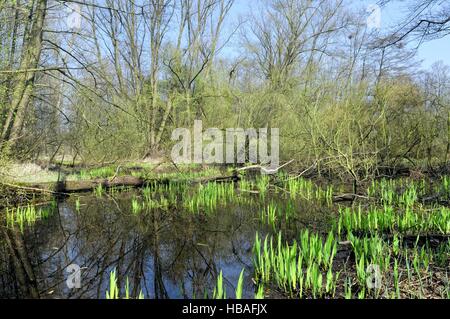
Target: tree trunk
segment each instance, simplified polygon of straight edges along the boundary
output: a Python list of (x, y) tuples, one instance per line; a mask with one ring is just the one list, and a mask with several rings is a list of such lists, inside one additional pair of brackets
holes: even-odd
[(42, 39), (44, 22), (47, 8), (47, 0), (37, 0), (37, 5), (36, 9), (30, 17), (32, 24), (24, 45), (20, 67), (15, 80), (15, 87), (12, 93), (11, 106), (0, 140), (5, 142), (9, 141), (11, 146), (14, 146), (20, 136), (28, 106), (32, 95), (36, 71), (26, 71), (28, 70), (37, 69), (40, 58), (42, 46)]

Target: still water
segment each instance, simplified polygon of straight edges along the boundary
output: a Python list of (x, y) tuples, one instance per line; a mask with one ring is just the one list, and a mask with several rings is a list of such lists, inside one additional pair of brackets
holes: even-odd
[[(90, 194), (80, 197), (80, 205), (76, 205), (73, 197), (58, 203), (52, 213), (47, 219), (39, 221), (23, 230), (8, 227), (2, 222), (0, 237), (0, 298), (104, 298), (109, 285), (110, 272), (115, 269), (118, 277), (118, 287), (124, 288), (128, 279), (131, 296), (137, 296), (141, 290), (146, 298), (198, 298), (211, 297), (218, 275), (222, 270), (228, 296), (233, 297), (240, 273), (244, 268), (244, 282), (243, 297), (253, 298), (255, 291), (253, 280), (252, 249), (256, 233), (263, 235), (276, 232), (274, 228), (260, 221), (260, 215), (268, 201), (277, 201), (281, 207), (287, 203), (286, 198), (274, 196), (263, 199), (255, 195), (244, 195), (253, 198), (245, 204), (223, 203), (212, 213), (206, 214), (191, 213), (179, 208), (149, 210), (139, 214), (133, 214), (131, 207), (134, 191), (99, 198)], [(295, 236), (299, 228), (319, 229), (328, 227), (327, 217), (330, 212), (326, 208), (296, 201), (295, 205), (296, 217), (280, 226), (276, 231), (282, 230), (284, 237)], [(79, 282), (70, 272), (80, 268)]]

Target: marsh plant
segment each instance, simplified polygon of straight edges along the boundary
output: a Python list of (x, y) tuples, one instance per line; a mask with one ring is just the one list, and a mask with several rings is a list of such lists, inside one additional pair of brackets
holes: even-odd
[(105, 191), (105, 190), (102, 184), (101, 183), (97, 185), (94, 189), (94, 193), (96, 197), (100, 198), (104, 195)]
[(309, 201), (317, 201), (326, 203), (327, 205), (331, 205), (333, 200), (333, 196), (334, 190), (333, 185), (327, 185), (325, 189), (315, 184), (312, 180), (303, 178), (302, 177), (296, 178), (285, 176), (283, 182), (283, 187), (287, 190), (289, 195), (291, 199), (295, 200), (299, 198)]
[(6, 213), (6, 219), (8, 227), (13, 227), (17, 225), (23, 233), (23, 231), (25, 226), (31, 226), (39, 220), (47, 219), (50, 215), (52, 211), (53, 206), (46, 208), (38, 208), (35, 206), (30, 204), (25, 207), (20, 207), (11, 209), (7, 208)]
[(257, 233), (253, 250), (254, 254), (254, 260), (255, 274), (257, 279), (264, 284), (274, 283), (284, 292), (291, 296), (304, 297), (308, 295), (315, 297), (321, 297), (325, 295), (334, 296), (336, 290), (339, 273), (334, 273), (332, 269), (333, 261), (337, 251), (337, 244), (334, 236), (331, 231), (324, 241), (318, 234), (311, 234), (306, 230), (300, 233), (299, 240), (293, 240), (292, 244), (284, 243), (280, 232), (276, 239), (272, 237), (266, 236), (264, 240), (260, 239)]
[[(216, 280), (216, 284), (213, 290), (212, 298), (215, 299), (227, 299), (226, 285), (224, 283), (223, 274), (221, 270), (218, 275)], [(244, 275), (244, 269), (242, 269), (239, 275), (239, 277), (236, 285), (235, 294), (235, 299), (242, 299), (243, 295)], [(262, 296), (258, 295), (258, 291), (255, 295), (255, 299), (263, 299)], [(262, 298), (257, 298), (260, 297)]]
[(370, 233), (378, 232), (391, 233), (399, 232), (403, 234), (421, 234), (432, 233), (445, 235), (450, 233), (450, 209), (446, 207), (442, 207), (430, 210), (422, 210), (418, 207), (415, 212), (408, 206), (403, 209), (396, 208), (385, 203), (381, 208), (377, 207), (371, 207), (364, 211), (360, 205), (355, 209), (351, 207), (339, 208), (338, 232), (340, 236), (343, 233), (359, 232)]
[[(256, 298), (279, 296), (294, 298), (420, 298), (429, 297), (449, 298), (449, 286), (448, 282), (450, 247), (450, 208), (441, 204), (450, 184), (448, 176), (436, 181), (432, 185), (422, 180), (376, 180), (367, 187), (367, 195), (349, 202), (333, 203), (334, 192), (342, 193), (344, 188), (339, 185), (321, 186), (305, 178), (293, 178), (283, 172), (275, 176), (263, 176), (250, 179), (245, 175), (238, 183), (224, 182), (198, 182), (190, 184), (186, 180), (192, 173), (184, 173), (177, 180), (151, 181), (131, 194), (122, 194), (130, 214), (120, 215), (125, 218), (136, 216), (131, 222), (145, 226), (150, 217), (161, 215), (170, 219), (182, 218), (184, 223), (188, 221), (199, 221), (208, 223), (216, 218), (227, 218), (231, 216), (217, 216), (218, 211), (228, 215), (227, 208), (231, 208), (239, 219), (248, 217), (249, 225), (256, 226), (252, 252), (246, 250), (252, 256), (253, 268), (240, 272), (233, 292), (221, 270), (213, 280), (214, 289), (210, 291), (211, 283), (197, 291), (204, 291), (204, 297), (222, 299), (232, 297), (239, 299), (249, 295), (248, 287), (254, 287), (251, 293)], [(23, 233), (26, 226), (48, 217), (56, 206), (55, 201), (51, 205), (41, 208), (31, 205), (6, 210), (7, 227), (19, 227)], [(124, 285), (120, 288), (116, 271), (111, 271), (107, 299), (119, 299), (142, 298), (142, 294), (131, 296), (128, 278), (123, 278)], [(122, 207), (122, 198), (111, 188), (108, 192), (99, 184), (91, 198), (104, 204)], [(76, 197), (74, 205), (78, 218), (88, 205), (81, 205), (81, 197)], [(367, 283), (374, 277), (370, 269), (376, 269), (381, 284), (372, 286)], [(316, 210), (325, 215), (319, 219), (316, 214), (307, 220), (308, 213), (315, 214)], [(435, 196), (429, 196), (430, 191), (440, 193)], [(431, 202), (426, 202), (423, 198), (431, 198)], [(170, 173), (171, 178), (177, 176)]]
[(116, 271), (116, 269), (114, 269), (114, 270), (110, 272), (109, 287), (107, 291), (106, 292), (106, 299), (144, 299), (144, 295), (141, 289), (138, 296), (134, 297), (133, 298), (130, 294), (130, 287), (128, 277), (126, 279), (126, 284), (123, 290), (123, 293), (118, 285), (118, 279)]
[(80, 212), (81, 204), (80, 199), (81, 198), (77, 197), (75, 203), (75, 208), (78, 213)]
[(221, 270), (217, 278), (217, 282), (215, 287), (213, 291), (213, 299), (225, 299), (227, 298), (226, 291), (226, 287), (224, 284), (223, 279), (223, 275)]
[(210, 213), (216, 210), (219, 205), (223, 205), (235, 201), (236, 195), (235, 189), (233, 184), (227, 183), (220, 183), (212, 182), (205, 185), (200, 185), (192, 195), (190, 196), (186, 194), (184, 201), (184, 207), (189, 211), (193, 213), (203, 212)]

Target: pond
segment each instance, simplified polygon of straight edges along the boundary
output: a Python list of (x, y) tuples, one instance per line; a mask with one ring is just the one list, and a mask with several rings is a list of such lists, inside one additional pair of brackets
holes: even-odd
[[(111, 287), (112, 272), (121, 296), (127, 294), (132, 297), (157, 298), (212, 298), (218, 286), (218, 276), (223, 275), (223, 285), (227, 297), (234, 298), (240, 275), (243, 270), (242, 298), (254, 298), (261, 281), (265, 283), (266, 297), (276, 298), (299, 297), (296, 278), (292, 288), (287, 289), (277, 268), (281, 259), (272, 265), (270, 278), (260, 270), (269, 268), (256, 261), (255, 241), (272, 237), (275, 241), (271, 259), (283, 254), (284, 242), (288, 246), (298, 239), (300, 245), (299, 235), (306, 230), (325, 239), (330, 230), (336, 230), (338, 217), (353, 209), (348, 203), (335, 204), (331, 200), (333, 192), (328, 186), (322, 188), (305, 180), (303, 185), (285, 183), (283, 188), (270, 186), (268, 180), (241, 181), (237, 184), (177, 185), (151, 186), (141, 190), (98, 190), (93, 194), (79, 194), (42, 206), (36, 206), (32, 212), (23, 213), (23, 220), (18, 217), (21, 211), (9, 212), (2, 224), (0, 236), (0, 298), (104, 298)], [(325, 291), (319, 293), (321, 297), (342, 297), (349, 292), (344, 288), (348, 277), (358, 282), (358, 270), (349, 265), (347, 277), (335, 277), (337, 292)], [(443, 241), (443, 250), (437, 255), (445, 259), (439, 275), (445, 276), (448, 271), (449, 244)], [(448, 292), (448, 282), (443, 279), (439, 286), (441, 296)], [(338, 258), (342, 250), (334, 250), (334, 268), (341, 269)], [(324, 287), (328, 273), (324, 263), (320, 280)], [(283, 243), (277, 250), (276, 237), (282, 235)], [(348, 223), (341, 222), (338, 229), (348, 229)], [(296, 251), (292, 263), (301, 262)], [(361, 223), (358, 230), (354, 224), (355, 233), (364, 230)], [(302, 289), (312, 289), (311, 279), (311, 283)], [(440, 233), (448, 236), (447, 228)], [(423, 254), (433, 255), (428, 249)], [(338, 246), (338, 237), (332, 241)], [(360, 289), (353, 292), (355, 298)], [(296, 264), (297, 271), (303, 267)]]

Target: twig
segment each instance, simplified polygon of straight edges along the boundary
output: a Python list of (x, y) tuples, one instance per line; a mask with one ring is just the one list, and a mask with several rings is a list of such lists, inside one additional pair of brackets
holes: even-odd
[(259, 168), (262, 171), (267, 174), (271, 174), (275, 173), (280, 169), (288, 165), (294, 161), (294, 159), (291, 160), (275, 169), (269, 169), (264, 167), (260, 165), (253, 165), (245, 167), (240, 168), (235, 171), (243, 171), (251, 169)]
[(112, 181), (116, 178), (119, 171), (121, 167), (120, 163), (116, 169), (115, 174), (111, 177), (110, 181)]
[(66, 193), (57, 192), (42, 188), (38, 188), (22, 186), (8, 183), (4, 182), (0, 182), (0, 184), (13, 188), (26, 190), (42, 192), (46, 193), (57, 194), (64, 194)]

